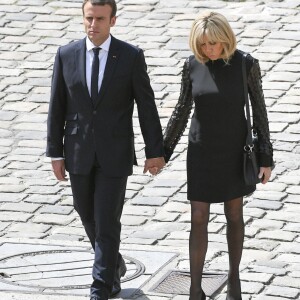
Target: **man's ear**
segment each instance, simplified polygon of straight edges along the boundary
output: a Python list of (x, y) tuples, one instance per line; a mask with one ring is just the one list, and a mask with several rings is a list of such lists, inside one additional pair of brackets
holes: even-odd
[(117, 17), (115, 16), (111, 18), (110, 25), (112, 28), (116, 23), (116, 21)]

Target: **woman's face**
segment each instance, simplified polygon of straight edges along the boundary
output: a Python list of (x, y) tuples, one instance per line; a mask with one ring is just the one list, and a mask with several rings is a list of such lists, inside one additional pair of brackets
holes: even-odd
[(224, 48), (222, 43), (220, 42), (209, 42), (206, 36), (204, 36), (203, 42), (201, 45), (201, 49), (205, 55), (206, 56), (211, 60), (215, 60), (220, 59)]

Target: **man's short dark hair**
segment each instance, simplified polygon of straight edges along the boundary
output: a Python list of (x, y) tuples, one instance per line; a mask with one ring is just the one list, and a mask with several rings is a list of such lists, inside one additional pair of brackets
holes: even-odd
[(84, 7), (87, 2), (89, 2), (93, 5), (100, 5), (104, 6), (105, 5), (109, 5), (112, 9), (111, 18), (115, 16), (116, 16), (117, 8), (117, 6), (115, 0), (83, 0), (82, 9), (83, 15), (84, 13)]

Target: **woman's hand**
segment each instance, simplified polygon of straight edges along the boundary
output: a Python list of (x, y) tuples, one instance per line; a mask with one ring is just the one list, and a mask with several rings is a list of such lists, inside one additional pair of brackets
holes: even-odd
[(261, 183), (266, 184), (269, 180), (271, 176), (271, 167), (260, 167), (260, 171), (258, 176), (261, 180)]

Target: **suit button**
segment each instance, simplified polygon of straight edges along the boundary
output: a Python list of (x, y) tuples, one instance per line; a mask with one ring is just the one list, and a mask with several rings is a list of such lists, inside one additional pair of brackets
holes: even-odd
[(96, 115), (97, 113), (97, 111), (95, 109), (93, 112), (93, 115)]

